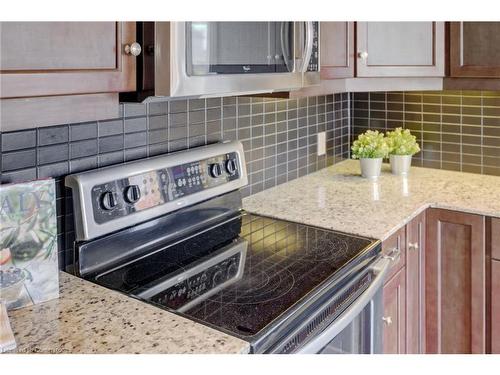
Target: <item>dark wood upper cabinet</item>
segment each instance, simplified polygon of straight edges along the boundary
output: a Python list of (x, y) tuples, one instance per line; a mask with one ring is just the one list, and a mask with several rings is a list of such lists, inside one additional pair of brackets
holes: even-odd
[(356, 77), (442, 77), (445, 73), (445, 45), (444, 22), (356, 22), (357, 54)]
[(426, 236), (425, 225), (425, 211), (413, 219), (407, 226), (407, 230), (406, 237), (407, 241), (406, 248), (406, 304), (407, 314), (406, 321), (407, 353), (412, 354), (421, 354), (425, 353), (425, 252), (425, 240)]
[(426, 220), (427, 239), (426, 248), (426, 353), (486, 353), (486, 280), (485, 229), (485, 218), (482, 216), (437, 209), (428, 209)]
[(345, 78), (354, 77), (355, 54), (354, 43), (354, 22), (321, 22), (320, 37), (320, 64), (321, 78), (326, 79)]
[(0, 57), (1, 88), (0, 98), (13, 98), (79, 94), (112, 93), (135, 90), (136, 74), (135, 57), (125, 53), (124, 46), (136, 41), (135, 22), (1, 22), (0, 27), (0, 43), (2, 50)]
[(500, 22), (451, 22), (449, 29), (450, 77), (489, 78), (500, 78)]

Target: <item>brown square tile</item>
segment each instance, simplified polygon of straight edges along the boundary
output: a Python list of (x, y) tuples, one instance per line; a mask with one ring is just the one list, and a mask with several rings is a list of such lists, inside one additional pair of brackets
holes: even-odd
[(436, 95), (424, 94), (423, 97), (423, 103), (434, 104), (440, 104), (441, 102), (441, 95)]
[(459, 171), (461, 170), (460, 163), (444, 162), (442, 164), (442, 169), (454, 171)]
[(462, 155), (462, 163), (465, 164), (470, 164), (481, 165), (482, 163), (482, 159), (481, 155), (469, 155), (466, 154)]

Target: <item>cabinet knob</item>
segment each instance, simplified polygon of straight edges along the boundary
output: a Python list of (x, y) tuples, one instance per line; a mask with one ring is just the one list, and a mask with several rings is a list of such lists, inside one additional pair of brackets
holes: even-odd
[(419, 245), (416, 241), (415, 243), (408, 243), (408, 246), (410, 250), (417, 250), (419, 249)]
[(134, 42), (130, 44), (131, 45), (127, 44), (124, 47), (124, 52), (129, 55), (137, 56), (141, 54), (142, 49), (139, 43), (135, 42)]
[(382, 317), (382, 319), (387, 326), (390, 326), (392, 323), (392, 319), (389, 315), (388, 317)]
[(361, 59), (366, 60), (368, 57), (368, 52), (366, 51), (361, 51), (363, 52), (358, 52), (358, 57)]

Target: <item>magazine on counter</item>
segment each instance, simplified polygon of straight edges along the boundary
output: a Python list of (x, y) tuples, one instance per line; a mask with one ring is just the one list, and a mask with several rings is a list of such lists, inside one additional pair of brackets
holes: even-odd
[(53, 179), (47, 179), (21, 183), (0, 185), (0, 297), (6, 304), (8, 309), (16, 309), (59, 297), (57, 233), (55, 183)]

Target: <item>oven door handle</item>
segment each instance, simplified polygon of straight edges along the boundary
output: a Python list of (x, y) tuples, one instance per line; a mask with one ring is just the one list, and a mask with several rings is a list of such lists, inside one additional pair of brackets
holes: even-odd
[(372, 272), (376, 274), (375, 278), (369, 287), (349, 306), (347, 310), (343, 313), (330, 325), (312, 340), (304, 345), (296, 351), (296, 353), (309, 354), (318, 353), (353, 321), (354, 318), (359, 315), (370, 302), (382, 286), (392, 263), (390, 259), (386, 258), (382, 258), (371, 267)]

